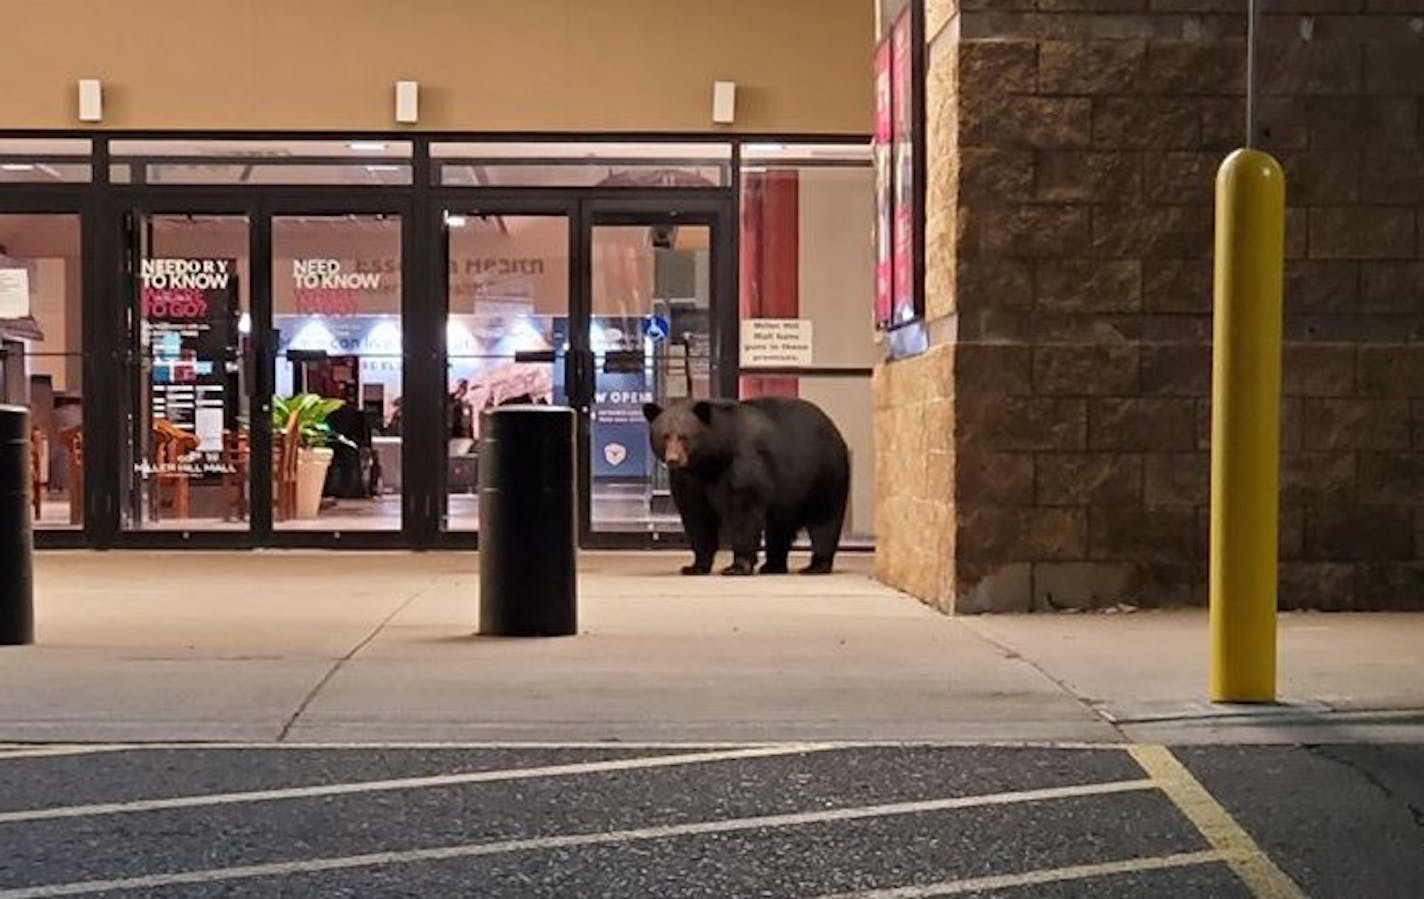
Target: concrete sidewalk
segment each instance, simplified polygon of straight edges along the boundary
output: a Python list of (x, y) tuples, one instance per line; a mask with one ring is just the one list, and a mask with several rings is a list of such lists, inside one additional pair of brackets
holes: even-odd
[(1326, 742), (1424, 739), (1424, 616), (1289, 614), (1281, 617), (1281, 707), (1229, 710), (1206, 704), (1206, 615), (1201, 611), (947, 618), (869, 579), (869, 556), (843, 555), (842, 573), (829, 577), (681, 578), (682, 554), (586, 554), (581, 561), (579, 637), (549, 639), (475, 638), (478, 577), (474, 554), (198, 553), (79, 553), (42, 553), (38, 560), (38, 646), (0, 648), (0, 741), (633, 741), (716, 742), (778, 740)]

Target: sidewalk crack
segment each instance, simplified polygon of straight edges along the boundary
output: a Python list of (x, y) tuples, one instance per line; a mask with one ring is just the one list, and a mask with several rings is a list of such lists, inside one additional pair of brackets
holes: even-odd
[(1399, 794), (1372, 771), (1358, 761), (1333, 753), (1331, 745), (1304, 745), (1305, 750), (1312, 755), (1353, 771), (1388, 799), (1400, 803), (1409, 813), (1416, 827), (1424, 831), (1424, 810)]
[(386, 616), (367, 634), (346, 653), (334, 661), (330, 668), (305, 696), (283, 726), (276, 738), (277, 743), (285, 742), (294, 726), (318, 695), (344, 666), (375, 639), (393, 620), (413, 603), (436, 587), (443, 575), (437, 575), (429, 584), (411, 594)]

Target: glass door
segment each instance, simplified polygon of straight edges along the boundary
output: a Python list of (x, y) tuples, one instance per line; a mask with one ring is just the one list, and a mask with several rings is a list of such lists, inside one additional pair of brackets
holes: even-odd
[(481, 412), (497, 406), (524, 403), (567, 405), (569, 394), (565, 362), (570, 339), (570, 271), (571, 226), (569, 216), (561, 212), (529, 213), (472, 204), (448, 208), (442, 215), (446, 296), (444, 328), (445, 350), (440, 441), (434, 445), (442, 488), (441, 529), (448, 532), (478, 531), (478, 443)]
[(402, 411), (405, 379), (403, 317), (402, 217), (396, 214), (359, 212), (335, 214), (282, 213), (270, 217), (271, 299), (270, 348), (272, 397), (264, 397), (270, 431), (272, 526), (275, 533), (300, 532), (340, 535), (402, 531)]
[(574, 346), (588, 349), (587, 386), (577, 397), (585, 414), (587, 446), (585, 532), (594, 544), (655, 543), (680, 536), (682, 528), (671, 499), (667, 471), (651, 453), (643, 404), (733, 395), (721, 381), (728, 321), (735, 323), (735, 310), (728, 307), (728, 254), (720, 245), (726, 234), (726, 211), (714, 204), (704, 209), (668, 208), (643, 211), (595, 207), (587, 217), (586, 327)]
[(251, 526), (250, 478), (251, 370), (248, 364), (251, 328), (250, 217), (242, 212), (179, 213), (134, 211), (125, 220), (131, 289), (125, 313), (128, 367), (124, 378), (120, 491), (120, 524), (123, 531), (174, 533), (185, 539), (202, 532), (247, 532)]

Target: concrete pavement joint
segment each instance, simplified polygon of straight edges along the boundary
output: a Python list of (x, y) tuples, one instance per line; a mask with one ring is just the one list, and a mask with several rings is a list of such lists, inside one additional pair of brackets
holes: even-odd
[(826, 751), (837, 747), (807, 743), (718, 752), (691, 753), (499, 770), (314, 786), (202, 795), (0, 812), (0, 825), (27, 821), (126, 814), (185, 808), (193, 808), (381, 792), (387, 792), (480, 783), (489, 783), (618, 771), (637, 770)]
[(969, 622), (965, 622), (967, 630), (1002, 653), (1005, 658), (1025, 664), (1081, 705), (1095, 717), (1110, 726), (1124, 744), (1131, 742), (1128, 736), (1113, 719), (1105, 715), (1100, 707), (1092, 700), (1079, 694), (1064, 681), (1050, 672), (1036, 661), (1027, 657), (979, 629)]
[(902, 815), (1115, 794), (1158, 789), (1152, 778), (980, 795), (826, 810), (558, 836), (530, 838), (430, 848), (178, 872), (105, 880), (95, 880), (0, 890), (0, 899), (50, 899), (56, 897), (290, 875), (399, 864), (442, 861), (529, 851), (601, 845), (869, 819)]
[(1128, 751), (1151, 778), (1154, 785), (1163, 791), (1215, 849), (1227, 855), (1227, 863), (1258, 899), (1306, 899), (1305, 894), (1270, 858), (1212, 795), (1164, 745), (1133, 745)]
[(412, 593), (382, 620), (361, 640), (350, 650), (336, 661), (319, 681), (306, 695), (278, 733), (277, 740), (280, 741), (286, 738), (298, 720), (321, 691), (334, 677), (342, 667), (368, 645), (402, 612), (418, 599), (436, 587), (441, 579), (447, 575), (442, 573), (437, 575), (421, 589)]

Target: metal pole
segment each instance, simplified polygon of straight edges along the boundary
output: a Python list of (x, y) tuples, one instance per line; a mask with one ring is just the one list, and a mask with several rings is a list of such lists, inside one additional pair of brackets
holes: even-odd
[(1252, 149), (1256, 146), (1257, 124), (1257, 25), (1259, 13), (1259, 0), (1248, 0), (1247, 37), (1246, 96), (1246, 125), (1245, 148)]

